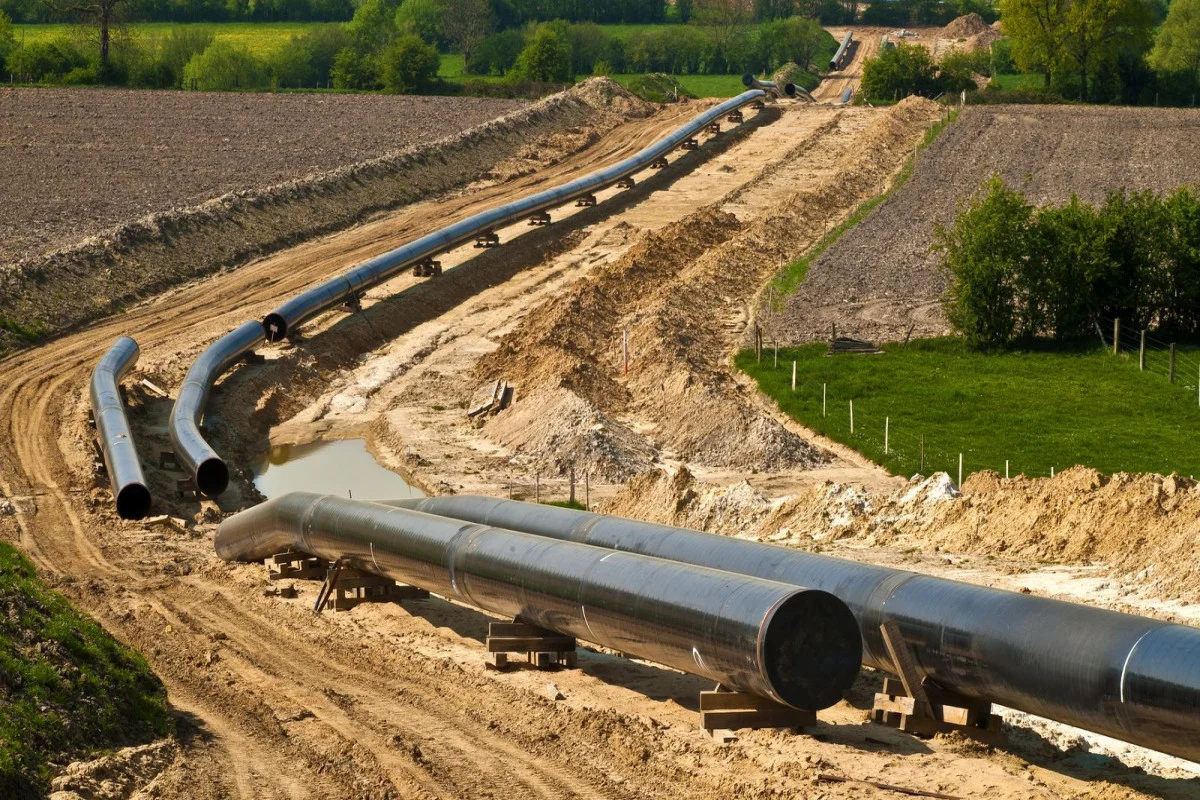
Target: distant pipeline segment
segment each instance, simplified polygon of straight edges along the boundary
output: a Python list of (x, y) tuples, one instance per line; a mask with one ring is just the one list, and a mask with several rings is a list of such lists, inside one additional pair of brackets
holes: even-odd
[(90, 398), (97, 432), (118, 515), (124, 519), (136, 520), (144, 518), (149, 512), (152, 498), (146, 483), (128, 421), (119, 387), (120, 382), (136, 364), (141, 351), (133, 338), (123, 336), (119, 338), (98, 362), (93, 372), (90, 385)]
[(829, 65), (829, 72), (835, 72), (843, 68), (853, 42), (853, 31), (846, 33), (839, 47), (831, 59)]
[(800, 709), (816, 711), (838, 703), (860, 669), (861, 643), (855, 619), (846, 605), (829, 593), (669, 560), (480, 525), (383, 504), (298, 492), (276, 498), (222, 521), (215, 538), (216, 553), (224, 560), (259, 560), (290, 549), (391, 578), (491, 612), (647, 659)]
[(895, 619), (923, 674), (940, 686), (1200, 763), (1200, 629), (1131, 615), (844, 560), (781, 547), (598, 514), (485, 497), (451, 496), (399, 501), (395, 505), (477, 523), (738, 573), (828, 591), (846, 603), (857, 618), (863, 641), (864, 664), (890, 672), (895, 671), (879, 628), (884, 622)]
[(229, 468), (199, 431), (209, 394), (217, 379), (239, 359), (264, 341), (279, 342), (307, 320), (387, 280), (407, 268), (481, 236), (494, 237), (493, 229), (541, 213), (545, 210), (589, 195), (603, 187), (627, 182), (630, 176), (655, 162), (705, 128), (766, 96), (762, 90), (751, 90), (714, 107), (629, 159), (568, 183), (470, 217), (368, 261), (346, 273), (295, 296), (267, 315), (261, 323), (246, 323), (211, 345), (195, 362), (185, 378), (170, 416), (169, 431), (177, 459), (191, 474), (198, 490), (208, 497), (218, 497), (229, 484)]
[(304, 322), (373, 287), (388, 280), (408, 268), (484, 235), (494, 235), (495, 229), (532, 217), (549, 209), (591, 195), (596, 191), (615, 184), (646, 168), (708, 127), (743, 107), (762, 100), (766, 92), (754, 88), (708, 110), (630, 158), (567, 183), (474, 215), (372, 259), (345, 273), (292, 298), (268, 314), (262, 322), (265, 338), (271, 342), (281, 341)]

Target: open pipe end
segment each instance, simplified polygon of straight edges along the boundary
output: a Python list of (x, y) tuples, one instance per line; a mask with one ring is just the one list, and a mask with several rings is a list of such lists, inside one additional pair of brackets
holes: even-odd
[(759, 644), (761, 660), (770, 684), (780, 700), (797, 709), (815, 711), (830, 707), (840, 701), (859, 673), (862, 659), (862, 640), (857, 621), (846, 604), (830, 593), (817, 590), (800, 590), (781, 601), (772, 611)]
[(750, 73), (745, 73), (742, 78), (743, 85), (748, 88), (753, 86), (755, 82), (755, 76)]
[(195, 478), (198, 490), (207, 497), (214, 498), (221, 494), (228, 487), (229, 479), (229, 473), (227, 465), (220, 458), (209, 458), (200, 464), (197, 469)]
[(795, 97), (797, 92), (797, 86), (793, 83), (787, 83), (784, 87), (785, 94), (789, 97)]
[(265, 317), (263, 321), (264, 335), (268, 342), (280, 342), (287, 336), (288, 330), (287, 322), (277, 313), (272, 312)]
[(132, 483), (122, 488), (116, 497), (116, 507), (118, 514), (122, 519), (133, 520), (138, 520), (147, 516), (150, 510), (152, 500), (150, 492), (145, 485), (138, 483)]

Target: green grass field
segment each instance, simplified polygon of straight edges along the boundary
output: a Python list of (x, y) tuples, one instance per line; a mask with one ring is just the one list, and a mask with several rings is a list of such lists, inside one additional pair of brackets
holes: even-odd
[[(217, 38), (231, 41), (246, 46), (251, 52), (260, 57), (273, 54), (293, 35), (302, 33), (322, 23), (222, 23), (218, 24), (200, 23), (134, 23), (122, 27), (120, 35), (130, 35), (142, 39), (149, 39), (166, 36), (172, 29), (193, 27), (212, 30)], [(15, 25), (14, 30), (17, 41), (31, 43), (64, 38), (86, 38), (95, 36), (94, 31), (89, 28), (71, 24), (54, 24), (50, 25)]]
[[(734, 96), (741, 93), (744, 89), (740, 75), (677, 75), (676, 78), (685, 90), (701, 98), (725, 98)], [(639, 74), (617, 74), (610, 77), (618, 83), (627, 88), (632, 80), (642, 76)]]
[[(852, 448), (898, 475), (945, 470), (956, 479), (960, 451), (964, 457), (964, 474), (990, 468), (1003, 475), (1008, 459), (1011, 473), (1043, 476), (1079, 463), (1110, 474), (1117, 471), (1200, 474), (1200, 406), (1197, 401), (1198, 349), (1181, 349), (1177, 366), (1182, 378), (1172, 386), (1164, 376), (1166, 354), (1154, 353), (1145, 373), (1138, 370), (1136, 353), (1117, 356), (1098, 348), (1069, 352), (1047, 350), (984, 354), (969, 350), (961, 340), (946, 338), (885, 346), (885, 354), (826, 356), (827, 344), (780, 349), (776, 368), (773, 349), (766, 348), (760, 365), (751, 350), (739, 352), (736, 361), (788, 414), (813, 429)], [(792, 359), (797, 360), (797, 391), (791, 392)], [(854, 433), (850, 434), (850, 401), (854, 402)], [(884, 454), (885, 422), (888, 428), (888, 454)], [(921, 436), (926, 457), (921, 465)]]

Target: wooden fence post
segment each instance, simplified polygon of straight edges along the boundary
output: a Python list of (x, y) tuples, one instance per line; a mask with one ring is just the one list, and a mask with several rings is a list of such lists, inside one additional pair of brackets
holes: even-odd
[(961, 489), (963, 477), (963, 454), (960, 452), (958, 464), (958, 487)]
[(826, 417), (827, 401), (827, 384), (823, 383), (822, 388), (822, 414), (823, 418)]
[(1114, 318), (1113, 339), (1113, 355), (1117, 355), (1118, 351), (1120, 330), (1120, 322), (1119, 318)]
[(1146, 329), (1142, 329), (1141, 332), (1140, 348), (1139, 353), (1139, 367), (1140, 371), (1145, 371), (1146, 363), (1146, 337), (1147, 333)]
[(1009, 479), (1010, 476), (1009, 461), (1010, 460), (1006, 459), (1005, 466), (1005, 479)]
[(884, 452), (886, 456), (889, 452), (890, 420), (890, 418), (885, 416), (885, 435)]
[(797, 376), (797, 362), (795, 359), (793, 362), (792, 378), (791, 387), (793, 394), (796, 390)]
[(849, 400), (849, 414), (850, 430), (850, 434), (853, 435), (854, 431), (854, 413), (853, 400)]

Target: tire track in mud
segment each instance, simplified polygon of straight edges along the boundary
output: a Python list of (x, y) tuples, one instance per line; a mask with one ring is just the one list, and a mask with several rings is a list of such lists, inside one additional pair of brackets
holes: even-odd
[[(105, 556), (109, 534), (120, 540), (122, 526), (104, 533), (79, 513), (84, 504), (73, 496), (79, 458), (67, 433), (78, 421), (78, 410), (92, 365), (118, 335), (131, 335), (140, 342), (145, 362), (161, 361), (166, 353), (171, 370), (181, 375), (193, 355), (240, 320), (256, 317), (286, 297), (388, 247), (547, 184), (615, 162), (639, 150), (697, 112), (686, 105), (623, 125), (588, 149), (538, 172), (495, 186), (477, 187), (454, 196), (415, 205), (341, 233), (335, 234), (193, 284), (174, 289), (121, 315), (31, 350), (20, 351), (0, 361), (0, 407), (9, 411), (0, 433), (0, 489), (7, 497), (22, 496), (13, 533), (41, 571), (106, 587), (136, 586), (160, 616), (188, 628), (179, 612), (196, 601), (181, 599)], [(269, 722), (241, 709), (249, 700), (242, 688), (196, 685), (194, 666), (156, 646), (158, 639), (127, 614), (115, 614), (89, 593), (70, 593), (119, 637), (142, 648), (178, 703), (176, 707), (196, 717), (216, 745), (200, 771), (220, 792), (242, 797), (346, 796), (356, 793), (353, 759), (341, 771), (307, 765), (292, 738), (320, 740), (338, 729), (321, 720), (311, 735), (293, 738), (270, 730)], [(567, 770), (468, 726), (452, 716), (425, 715), (463, 752), (481, 750), (502, 763), (515, 763), (535, 796), (609, 797)], [(403, 794), (431, 785), (405, 767), (400, 782)], [(406, 275), (371, 293), (388, 294), (417, 281)], [(453, 766), (462, 781), (473, 772), (472, 758)], [(387, 708), (395, 702), (387, 693), (363, 691)], [(277, 688), (300, 684), (302, 676), (290, 671)], [(354, 735), (360, 726), (345, 716), (341, 730)], [(237, 621), (223, 616), (210, 622), (236, 630)], [(296, 654), (286, 649), (269, 655), (282, 663)]]

